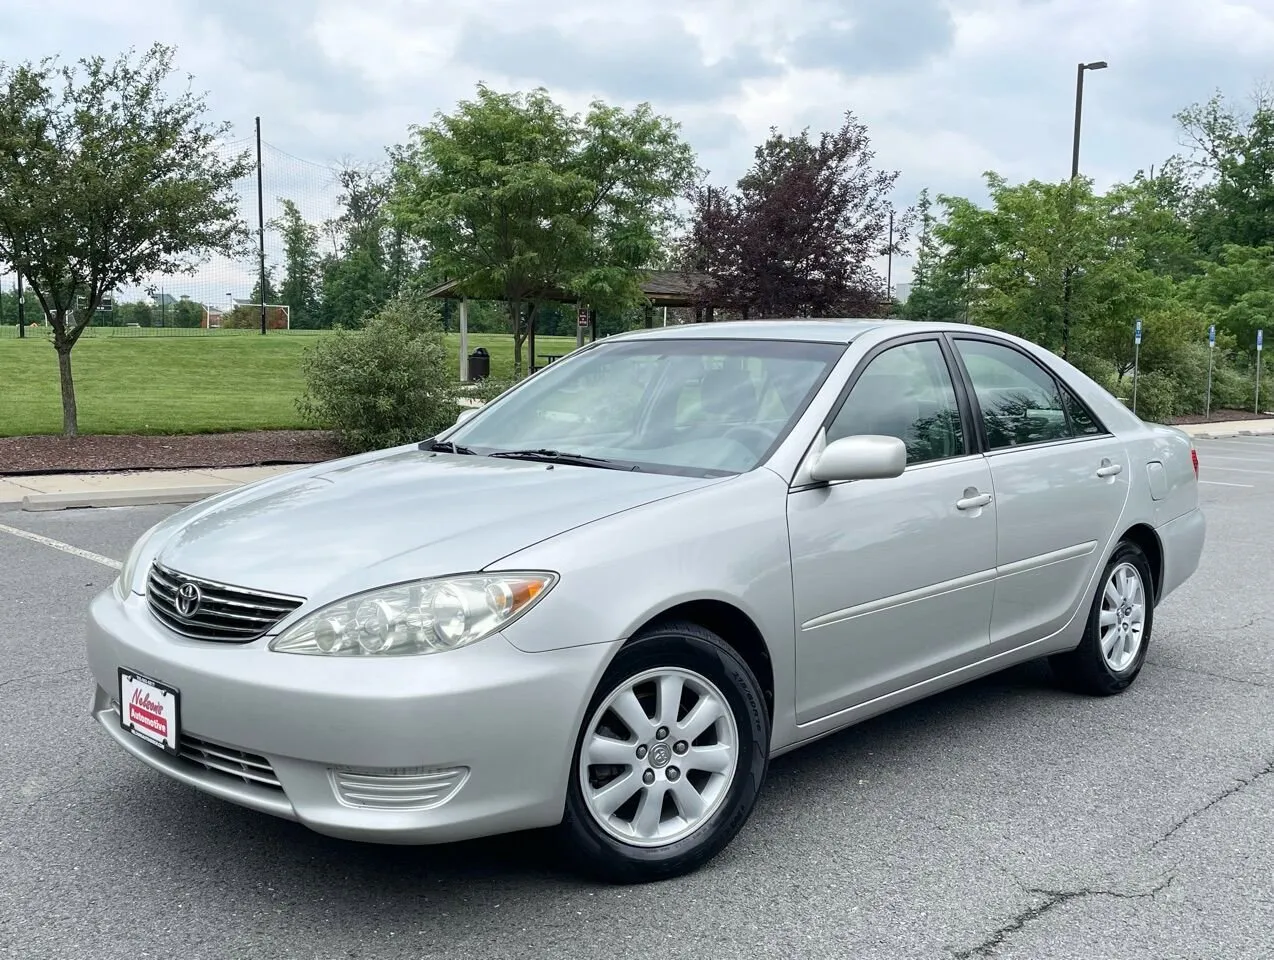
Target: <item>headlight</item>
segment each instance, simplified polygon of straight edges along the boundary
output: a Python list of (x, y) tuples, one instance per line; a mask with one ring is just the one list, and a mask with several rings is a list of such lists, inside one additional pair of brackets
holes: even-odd
[(383, 655), (423, 655), (459, 648), (486, 638), (531, 608), (558, 580), (554, 573), (503, 573), (418, 581), (370, 591), (330, 604), (301, 619), (268, 645), (271, 650), (287, 653), (340, 656)]
[(168, 521), (161, 521), (144, 532), (136, 541), (124, 560), (115, 584), (116, 595), (122, 600), (127, 600), (134, 589), (134, 581), (137, 576), (139, 564), (157, 530)]

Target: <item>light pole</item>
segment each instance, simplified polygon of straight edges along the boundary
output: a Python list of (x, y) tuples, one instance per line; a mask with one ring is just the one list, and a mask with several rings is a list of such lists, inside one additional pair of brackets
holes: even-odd
[[(1077, 72), (1071, 176), (1072, 185), (1078, 177), (1084, 76), (1086, 71), (1105, 69), (1108, 65), (1106, 61), (1096, 61), (1088, 63), (1078, 63)], [(1062, 348), (1062, 356), (1067, 358), (1069, 343), (1071, 284), (1072, 268), (1068, 265), (1064, 272)]]

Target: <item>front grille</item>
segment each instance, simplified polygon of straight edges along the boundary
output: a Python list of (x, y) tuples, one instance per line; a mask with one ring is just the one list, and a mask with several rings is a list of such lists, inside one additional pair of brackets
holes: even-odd
[(446, 803), (466, 781), (469, 771), (468, 767), (450, 768), (351, 769), (347, 768), (331, 769), (331, 777), (339, 799), (347, 805), (388, 810), (413, 810), (428, 809)]
[(283, 790), (267, 758), (234, 748), (212, 743), (183, 733), (178, 740), (178, 754), (182, 759), (198, 765), (209, 771), (235, 778), (247, 783), (275, 790)]
[[(303, 602), (300, 598), (260, 592), (210, 581), (173, 571), (157, 563), (152, 565), (148, 579), (147, 594), (150, 610), (157, 620), (176, 633), (197, 640), (229, 642), (247, 642), (259, 638)], [(178, 611), (178, 591), (188, 583), (197, 588), (199, 600), (196, 609), (187, 617)]]

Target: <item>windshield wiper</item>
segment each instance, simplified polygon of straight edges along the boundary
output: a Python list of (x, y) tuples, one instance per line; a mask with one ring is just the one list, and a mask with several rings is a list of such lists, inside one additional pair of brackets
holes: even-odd
[(487, 455), (494, 458), (522, 459), (542, 462), (557, 463), (629, 471), (640, 471), (636, 464), (628, 465), (611, 460), (579, 454), (541, 448), (533, 449), (496, 451)]
[(460, 455), (475, 455), (473, 450), (462, 445), (458, 445), (451, 441), (438, 441), (434, 440), (421, 444), (421, 448), (434, 452), (445, 452)]

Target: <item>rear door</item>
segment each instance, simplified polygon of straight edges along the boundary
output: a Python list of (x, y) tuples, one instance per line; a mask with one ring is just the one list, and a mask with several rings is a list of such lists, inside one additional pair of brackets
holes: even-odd
[(1052, 635), (1067, 624), (1079, 604), (1089, 601), (1085, 589), (1121, 517), (1129, 489), (1130, 466), (1124, 444), (1109, 432), (1059, 379), (1023, 350), (996, 337), (960, 334), (950, 337), (967, 378), (990, 471), (997, 510), (996, 587), (990, 630), (991, 652), (996, 653)]

